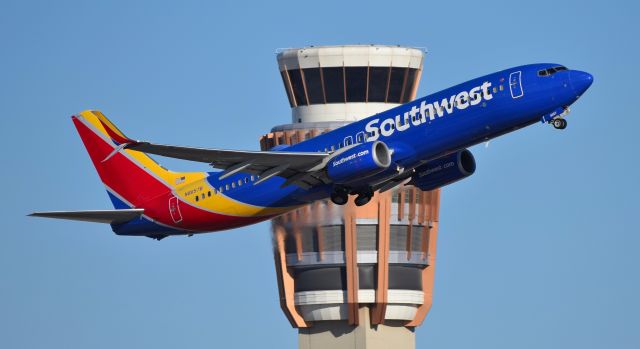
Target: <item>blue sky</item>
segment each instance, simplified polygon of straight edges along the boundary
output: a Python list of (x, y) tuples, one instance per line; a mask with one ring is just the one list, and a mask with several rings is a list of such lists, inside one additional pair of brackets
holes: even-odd
[[(639, 344), (640, 280), (635, 266), (640, 242), (637, 220), (639, 121), (637, 114), (638, 4), (630, 1), (433, 2), (419, 1), (372, 2), (249, 2), (3, 1), (0, 5), (0, 162), (4, 195), (0, 224), (0, 348), (111, 348), (116, 347), (193, 348), (266, 346), (296, 348), (298, 338), (279, 309), (268, 223), (220, 233), (159, 241), (113, 236), (108, 226), (25, 218), (33, 210), (111, 208), (108, 198), (68, 117), (82, 109), (99, 108), (132, 137), (173, 144), (257, 150), (259, 136), (277, 124), (289, 123), (290, 112), (273, 53), (277, 48), (332, 44), (371, 43), (409, 45), (429, 48), (419, 96), (507, 67), (534, 62), (555, 62), (593, 73), (596, 83), (572, 109), (568, 128), (562, 132), (538, 124), (472, 149), (479, 167), (475, 175), (443, 190), (434, 305), (424, 325), (416, 330), (418, 348), (566, 348), (637, 348)], [(177, 170), (206, 169), (200, 164), (163, 160), (163, 164)]]

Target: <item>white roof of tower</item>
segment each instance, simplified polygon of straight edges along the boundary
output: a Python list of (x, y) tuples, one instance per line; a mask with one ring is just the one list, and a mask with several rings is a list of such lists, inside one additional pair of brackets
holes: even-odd
[(418, 69), (422, 67), (422, 63), (426, 50), (418, 48), (405, 47), (401, 46), (377, 45), (342, 45), (338, 46), (312, 46), (303, 48), (285, 49), (279, 50), (277, 57), (280, 70), (303, 68), (326, 67), (349, 66), (383, 66), (406, 67)]

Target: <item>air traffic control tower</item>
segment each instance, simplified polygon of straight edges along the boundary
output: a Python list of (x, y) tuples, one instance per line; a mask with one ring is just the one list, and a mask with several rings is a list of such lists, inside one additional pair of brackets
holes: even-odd
[[(422, 323), (431, 308), (438, 223), (439, 191), (424, 192), (414, 187), (402, 185), (383, 193), (376, 193), (368, 204), (358, 207), (353, 203), (353, 196), (345, 206), (336, 206), (328, 200), (314, 203), (272, 220), (274, 255), (281, 308), (293, 327), (299, 329), (299, 348), (415, 348), (415, 327)], [(260, 139), (261, 148), (265, 150), (278, 145), (297, 143), (346, 124), (386, 110), (414, 99), (421, 76), (425, 54), (423, 50), (402, 46), (357, 45), (312, 47), (281, 50), (276, 57), (292, 113), (291, 123), (275, 127)], [(345, 144), (364, 141), (364, 133), (354, 139), (345, 139)]]

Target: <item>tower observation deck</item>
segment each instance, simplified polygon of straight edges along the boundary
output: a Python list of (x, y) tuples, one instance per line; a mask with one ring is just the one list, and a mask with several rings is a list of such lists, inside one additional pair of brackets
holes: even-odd
[[(380, 347), (415, 348), (414, 327), (420, 325), (431, 307), (438, 223), (439, 191), (424, 192), (412, 186), (400, 186), (383, 193), (376, 193), (368, 204), (357, 208), (352, 197), (345, 206), (337, 206), (328, 201), (320, 201), (272, 220), (275, 265), (282, 310), (292, 325), (299, 329), (300, 348), (343, 348), (351, 347), (370, 348)], [(421, 76), (425, 54), (423, 50), (401, 46), (357, 45), (311, 47), (281, 50), (276, 57), (292, 113), (291, 123), (277, 126), (260, 138), (261, 148), (265, 150), (281, 144), (295, 144), (351, 122), (373, 115), (414, 99)]]

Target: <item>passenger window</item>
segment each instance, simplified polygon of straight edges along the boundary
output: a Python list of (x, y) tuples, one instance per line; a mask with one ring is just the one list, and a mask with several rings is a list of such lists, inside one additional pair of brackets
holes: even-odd
[(208, 191), (207, 196), (210, 197), (211, 197), (211, 191)]
[(204, 201), (205, 197), (205, 194), (203, 193), (202, 192), (201, 197)]
[(245, 184), (248, 183), (248, 178), (246, 177), (245, 176), (244, 181)]
[(250, 178), (251, 181), (254, 181), (254, 177), (253, 174)]
[(198, 202), (199, 201), (199, 197), (197, 194), (195, 197), (195, 201)]
[(493, 87), (493, 93), (497, 93), (497, 87)]
[(232, 188), (235, 188), (235, 182), (232, 182), (231, 185)]
[(225, 190), (229, 191), (227, 190), (229, 190), (229, 186), (227, 183), (225, 186)]
[(243, 180), (238, 180), (238, 186), (241, 186), (243, 182), (241, 181)]
[(504, 88), (503, 85), (500, 85), (499, 88), (500, 91), (503, 91)]

